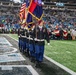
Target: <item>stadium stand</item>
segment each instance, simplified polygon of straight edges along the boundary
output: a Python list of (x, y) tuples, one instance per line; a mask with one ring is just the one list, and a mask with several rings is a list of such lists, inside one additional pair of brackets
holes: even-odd
[[(52, 38), (55, 39), (55, 35), (54, 31), (56, 28), (60, 31), (61, 30), (66, 30), (68, 32), (70, 29), (70, 36), (71, 34), (71, 29), (75, 29), (76, 27), (76, 3), (75, 5), (76, 1), (74, 0), (71, 1), (73, 2), (65, 0), (59, 0), (61, 1), (57, 0), (43, 0), (44, 3), (43, 4), (44, 15), (43, 19), (45, 20), (45, 24), (48, 29), (50, 34), (48, 35), (51, 35)], [(19, 22), (19, 18), (18, 16), (21, 5), (20, 3), (14, 3), (13, 0), (12, 1), (8, 0), (0, 0), (0, 32), (10, 32), (14, 30), (14, 31), (18, 31), (16, 30), (20, 27), (18, 23)], [(59, 37), (58, 39), (60, 39)]]
[[(72, 39), (72, 35), (71, 34), (73, 28), (75, 31), (76, 27), (76, 3), (75, 5), (76, 1), (74, 0), (72, 0), (72, 3), (71, 1), (63, 0), (57, 1), (59, 0), (54, 0), (48, 1), (44, 0), (44, 6), (43, 4), (44, 13), (45, 15), (43, 19), (45, 20), (45, 24), (49, 31), (49, 35), (51, 35), (51, 39)], [(66, 38), (65, 35), (63, 36), (60, 35), (64, 35), (62, 34), (67, 34)]]
[(12, 34), (14, 30), (15, 32), (18, 28), (19, 26), (18, 22), (19, 20), (18, 13), (19, 15), (19, 10), (21, 6), (21, 4), (19, 3), (14, 3), (13, 0), (12, 1), (8, 0), (0, 0), (0, 32), (3, 33), (1, 32), (6, 33), (12, 32)]

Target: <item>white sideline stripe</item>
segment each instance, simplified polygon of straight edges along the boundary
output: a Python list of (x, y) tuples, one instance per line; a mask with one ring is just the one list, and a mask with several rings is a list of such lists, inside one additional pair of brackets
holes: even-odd
[(13, 67), (27, 67), (28, 69), (32, 74), (33, 75), (40, 75), (35, 71), (37, 70), (33, 70), (35, 69), (30, 65), (0, 65), (2, 71), (3, 70), (12, 70)]
[(17, 40), (12, 37), (8, 35), (6, 36), (8, 36), (18, 42), (18, 40)]
[[(56, 65), (61, 68), (67, 72), (72, 75), (76, 75), (76, 72), (73, 71), (59, 63), (48, 57), (44, 55), (45, 58)], [(8, 37), (10, 37), (16, 41), (19, 41), (15, 39), (10, 36)]]
[(59, 63), (50, 58), (46, 56), (44, 56), (46, 59), (53, 63), (67, 72), (72, 75), (76, 75), (76, 72), (73, 71)]
[(11, 46), (13, 45), (5, 38), (6, 42)]

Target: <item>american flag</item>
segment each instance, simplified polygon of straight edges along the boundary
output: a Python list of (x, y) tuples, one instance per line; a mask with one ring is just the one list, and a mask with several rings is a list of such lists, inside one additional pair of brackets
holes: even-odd
[(25, 17), (25, 15), (26, 3), (23, 3), (20, 9), (20, 13), (19, 14), (21, 22), (22, 22)]

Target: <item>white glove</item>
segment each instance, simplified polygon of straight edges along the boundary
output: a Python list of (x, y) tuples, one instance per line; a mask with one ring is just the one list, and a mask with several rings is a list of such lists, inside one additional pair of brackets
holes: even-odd
[(50, 43), (47, 44), (50, 45)]

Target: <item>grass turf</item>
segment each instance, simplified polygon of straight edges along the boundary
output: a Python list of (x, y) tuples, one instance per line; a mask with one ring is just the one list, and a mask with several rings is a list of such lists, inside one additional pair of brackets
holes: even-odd
[(60, 63), (65, 66), (76, 72), (76, 41), (72, 41), (62, 40), (51, 40), (50, 42), (50, 46), (46, 45), (48, 44), (46, 42), (45, 49), (45, 55)]
[[(76, 72), (76, 41), (68, 40), (50, 40), (50, 45), (48, 46), (46, 42), (45, 47), (45, 55), (60, 63), (65, 66)], [(7, 34), (10, 36), (18, 40), (18, 36), (15, 34)]]

